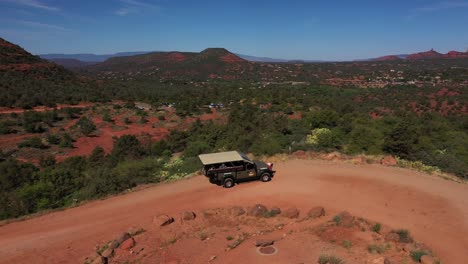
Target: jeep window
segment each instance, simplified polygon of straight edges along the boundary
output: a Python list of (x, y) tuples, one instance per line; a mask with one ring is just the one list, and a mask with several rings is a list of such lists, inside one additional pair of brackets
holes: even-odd
[(248, 163), (247, 161), (246, 166), (246, 170), (250, 170), (255, 169), (255, 165), (252, 163)]

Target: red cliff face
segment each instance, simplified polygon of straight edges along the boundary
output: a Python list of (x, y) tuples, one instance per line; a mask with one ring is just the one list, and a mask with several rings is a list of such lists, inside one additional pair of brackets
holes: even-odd
[(450, 58), (468, 58), (468, 52), (451, 51), (449, 52), (445, 55), (445, 57)]
[(387, 56), (380, 57), (374, 60), (379, 61), (393, 61), (400, 60), (402, 59), (397, 56), (393, 55), (389, 55)]
[(407, 57), (408, 60), (414, 60), (427, 59), (431, 59), (444, 58), (444, 55), (435, 51), (432, 49), (429, 51), (412, 54)]

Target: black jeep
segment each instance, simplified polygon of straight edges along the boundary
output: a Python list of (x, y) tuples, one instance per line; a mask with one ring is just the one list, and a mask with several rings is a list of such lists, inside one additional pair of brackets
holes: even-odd
[(230, 188), (234, 186), (235, 183), (256, 179), (260, 179), (264, 182), (270, 181), (276, 172), (272, 170), (274, 164), (270, 163), (266, 163), (262, 161), (251, 161), (245, 154), (235, 151), (231, 151), (227, 152), (223, 152), (199, 155), (199, 157), (204, 166), (203, 171), (204, 175), (208, 177), (211, 183), (215, 184), (222, 185), (226, 188)]

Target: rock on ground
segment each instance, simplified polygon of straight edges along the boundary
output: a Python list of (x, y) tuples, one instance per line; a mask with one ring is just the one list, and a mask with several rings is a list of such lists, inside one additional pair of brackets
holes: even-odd
[(124, 232), (115, 240), (120, 244), (131, 237), (129, 233), (125, 232)]
[(182, 218), (184, 221), (188, 221), (193, 220), (196, 218), (196, 214), (194, 212), (190, 211), (186, 211), (182, 212)]
[(319, 206), (315, 207), (314, 207), (309, 210), (308, 215), (307, 213), (308, 218), (312, 218), (312, 219), (320, 217), (325, 215), (325, 209), (323, 207)]
[(245, 214), (245, 210), (241, 207), (237, 206), (235, 206), (231, 208), (231, 215), (234, 216), (239, 216)]
[(354, 225), (355, 217), (353, 216), (348, 212), (344, 211), (337, 215), (339, 216), (341, 220), (340, 219), (339, 225), (346, 227), (352, 227)]
[(271, 213), (276, 215), (281, 214), (282, 211), (281, 210), (279, 207), (273, 207), (270, 211)]
[(292, 207), (287, 209), (283, 212), (282, 211), (282, 216), (289, 218), (298, 218), (300, 213), (300, 212), (296, 207)]
[(153, 218), (153, 223), (159, 226), (165, 226), (170, 224), (174, 222), (174, 218), (167, 215), (160, 215)]
[(127, 239), (128, 240), (123, 241), (120, 247), (121, 249), (126, 250), (127, 250), (134, 247), (135, 245), (135, 240), (131, 237)]
[(119, 247), (120, 243), (118, 241), (114, 240), (108, 243), (108, 248), (113, 249), (117, 249), (115, 248)]
[(255, 246), (258, 247), (262, 247), (269, 246), (274, 244), (274, 240), (258, 240), (255, 242)]
[(114, 250), (110, 248), (108, 248), (102, 252), (101, 255), (103, 257), (108, 258), (112, 256), (114, 252)]
[(385, 241), (390, 242), (398, 242), (399, 240), (400, 239), (398, 234), (393, 232), (391, 232), (385, 235)]
[(107, 258), (103, 257), (104, 256), (100, 256), (96, 258), (90, 263), (93, 264), (107, 264), (108, 262)]
[(264, 215), (268, 212), (268, 210), (266, 206), (260, 204), (256, 204), (253, 208), (250, 209), (248, 215), (258, 217), (260, 217)]

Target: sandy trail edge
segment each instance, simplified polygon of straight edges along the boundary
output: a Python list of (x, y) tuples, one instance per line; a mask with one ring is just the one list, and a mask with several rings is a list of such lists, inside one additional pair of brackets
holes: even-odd
[(408, 228), (417, 240), (426, 244), (446, 263), (462, 263), (468, 256), (468, 185), (461, 184), (403, 169), (386, 167), (375, 165), (357, 165), (320, 161), (292, 160), (276, 164), (277, 176), (270, 183), (254, 182), (241, 184), (232, 189), (225, 189), (209, 184), (205, 177), (199, 176), (178, 182), (161, 185), (100, 201), (94, 201), (80, 207), (52, 213), (20, 222), (16, 222), (0, 227), (0, 263), (80, 263), (86, 256), (91, 254), (95, 245), (107, 241), (132, 225), (150, 227), (153, 216), (162, 213), (177, 214), (184, 209), (197, 210), (216, 207), (227, 207), (235, 205), (249, 206), (259, 202), (271, 206), (296, 206), (304, 211), (315, 205), (323, 205), (330, 213), (346, 210), (355, 215), (384, 223), (394, 228)]

